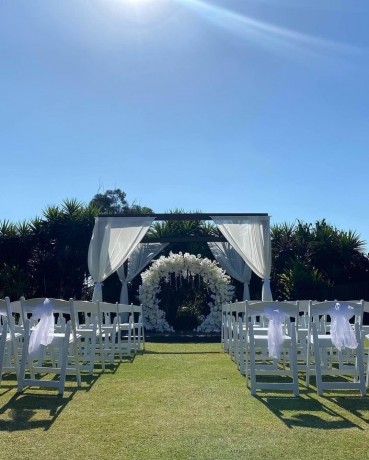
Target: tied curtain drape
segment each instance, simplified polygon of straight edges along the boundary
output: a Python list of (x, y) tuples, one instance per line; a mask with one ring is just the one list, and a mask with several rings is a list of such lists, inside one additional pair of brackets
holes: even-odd
[(213, 220), (225, 238), (245, 261), (256, 275), (263, 279), (262, 296), (262, 300), (272, 300), (270, 284), (271, 262), (271, 254), (270, 225), (269, 216), (251, 216), (243, 217), (231, 216), (226, 218), (222, 217), (210, 216)]
[(123, 217), (115, 216), (113, 217), (95, 217), (95, 224), (88, 252), (88, 266), (90, 274), (95, 283), (93, 297), (92, 301), (102, 301), (102, 282), (119, 268), (127, 259), (130, 254), (145, 235), (155, 218), (149, 216), (137, 217)]
[(212, 252), (215, 258), (221, 266), (230, 276), (244, 284), (243, 300), (250, 300), (249, 285), (252, 273), (251, 269), (235, 249), (227, 242), (208, 242), (208, 245)]
[(124, 264), (117, 269), (117, 273), (122, 285), (120, 297), (120, 304), (129, 304), (128, 293), (128, 283), (132, 281), (150, 262), (154, 257), (166, 247), (169, 243), (139, 243), (131, 253), (128, 258), (128, 262), (127, 277), (125, 274)]

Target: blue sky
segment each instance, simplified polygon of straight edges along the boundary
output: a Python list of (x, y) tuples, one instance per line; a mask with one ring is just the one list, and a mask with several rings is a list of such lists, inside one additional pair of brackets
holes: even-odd
[(343, 230), (354, 230), (369, 243), (368, 182), (369, 145), (369, 1), (363, 0), (0, 0), (0, 135), (1, 169), (0, 220), (20, 221), (39, 216), (48, 205), (60, 205), (65, 198), (76, 198), (86, 204), (97, 193), (113, 188), (125, 190), (129, 201), (148, 206), (161, 213), (175, 208), (208, 212), (268, 212), (272, 223), (325, 220)]

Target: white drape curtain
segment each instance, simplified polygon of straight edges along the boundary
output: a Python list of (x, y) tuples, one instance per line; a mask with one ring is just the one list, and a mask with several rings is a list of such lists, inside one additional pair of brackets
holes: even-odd
[(120, 297), (120, 304), (128, 304), (129, 301), (128, 296), (128, 283), (132, 281), (135, 276), (141, 272), (157, 254), (163, 250), (169, 243), (139, 243), (131, 253), (128, 258), (128, 266), (127, 275), (125, 275), (124, 266), (123, 264), (117, 269), (117, 273), (122, 285)]
[(240, 255), (250, 267), (259, 277), (263, 279), (262, 296), (262, 300), (272, 300), (270, 284), (271, 262), (271, 252), (270, 225), (269, 216), (251, 216), (243, 217), (231, 216), (226, 218), (222, 217), (211, 216), (211, 217), (223, 235), (231, 245)]
[(142, 239), (155, 218), (147, 216), (139, 217), (123, 217), (115, 216), (113, 217), (95, 217), (95, 224), (88, 252), (88, 266), (90, 274), (95, 283), (93, 297), (93, 301), (102, 300), (102, 288), (101, 283), (122, 265), (136, 246)]
[(208, 242), (208, 245), (212, 252), (215, 258), (224, 270), (232, 277), (244, 284), (243, 300), (250, 300), (249, 285), (252, 273), (251, 269), (244, 260), (232, 246), (227, 242)]

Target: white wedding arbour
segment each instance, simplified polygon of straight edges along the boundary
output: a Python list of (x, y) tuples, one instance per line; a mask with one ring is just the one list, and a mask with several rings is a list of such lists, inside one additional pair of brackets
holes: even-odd
[(165, 312), (159, 308), (160, 300), (157, 298), (160, 291), (160, 283), (162, 279), (169, 280), (172, 273), (177, 277), (187, 278), (188, 276), (193, 277), (197, 275), (201, 276), (204, 282), (207, 286), (210, 292), (211, 301), (209, 302), (210, 312), (206, 317), (202, 323), (197, 329), (198, 332), (219, 332), (221, 329), (221, 323), (222, 305), (232, 300), (234, 293), (234, 286), (231, 285), (231, 278), (219, 267), (215, 261), (186, 253), (184, 254), (180, 253), (176, 254), (170, 253), (168, 257), (162, 256), (153, 262), (149, 269), (141, 274), (142, 284), (139, 288), (139, 300), (143, 307), (143, 312), (145, 328), (161, 332), (173, 332), (173, 328), (169, 324), (165, 318)]

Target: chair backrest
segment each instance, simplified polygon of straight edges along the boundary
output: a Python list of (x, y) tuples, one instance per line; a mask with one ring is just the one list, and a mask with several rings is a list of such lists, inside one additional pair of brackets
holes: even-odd
[(76, 332), (76, 318), (74, 305), (74, 301), (72, 298), (68, 300), (59, 299), (53, 298), (36, 298), (26, 299), (23, 297), (20, 298), (21, 308), (21, 314), (24, 325), (26, 320), (26, 319), (30, 317), (33, 322), (37, 322), (38, 318), (34, 316), (38, 308), (42, 307), (42, 306), (46, 300), (49, 300), (51, 306), (53, 311), (55, 321), (56, 323), (56, 317), (63, 318), (67, 321), (71, 320), (71, 332), (75, 338)]
[(76, 319), (78, 325), (83, 324), (87, 326), (91, 325), (94, 323), (98, 323), (99, 315), (99, 311), (97, 302), (93, 302), (81, 300), (74, 300), (74, 307), (75, 311)]
[(7, 305), (5, 299), (0, 299), (0, 321), (1, 321), (3, 317), (5, 319), (8, 315)]
[(22, 333), (24, 328), (23, 327), (22, 317), (21, 312), (21, 305), (20, 300), (11, 302), (9, 297), (5, 297), (4, 301), (6, 306), (8, 322), (9, 329), (13, 339), (16, 332)]
[(132, 305), (128, 304), (126, 304), (116, 303), (116, 308), (119, 314), (123, 314), (125, 313), (132, 314)]
[(364, 301), (346, 301), (333, 300), (329, 301), (316, 302), (318, 301), (311, 301), (309, 307), (309, 315), (311, 318), (315, 316), (325, 315), (329, 315), (336, 308), (337, 304), (343, 307), (348, 307), (351, 313), (352, 313), (351, 317), (355, 316), (355, 321), (358, 321), (361, 325), (364, 309)]
[(142, 305), (137, 305), (131, 304), (131, 310), (134, 324), (138, 324), (143, 327), (144, 327), (143, 320), (143, 309)]
[(229, 312), (236, 320), (239, 316), (244, 317), (245, 315), (246, 304), (245, 301), (238, 301), (229, 304)]
[(286, 324), (289, 325), (291, 317), (292, 318), (296, 328), (298, 328), (299, 308), (299, 301), (246, 301), (246, 315), (248, 324), (253, 324), (253, 318), (259, 316), (268, 318), (273, 312), (277, 312), (284, 316)]
[(303, 329), (307, 329), (308, 328), (309, 318), (309, 307), (311, 300), (299, 300), (299, 328)]
[(118, 311), (118, 303), (112, 303), (108, 302), (98, 301), (97, 303), (100, 316), (102, 324), (108, 326), (112, 325), (117, 321)]
[(4, 351), (4, 345), (6, 340), (6, 336), (8, 329), (8, 322), (12, 321), (12, 316), (10, 312), (9, 314), (9, 310), (6, 299), (0, 299), (0, 337), (1, 335), (0, 344), (0, 379), (1, 381), (1, 377), (2, 371), (1, 373), (2, 363), (2, 355)]
[(132, 314), (133, 316), (132, 306), (133, 305), (116, 303), (117, 312), (118, 318), (118, 324), (125, 324), (129, 322), (129, 321), (133, 321)]
[(326, 326), (329, 322), (332, 313), (339, 308), (345, 309), (350, 316), (350, 318), (354, 318), (354, 323), (359, 323), (360, 327), (363, 325), (364, 301), (344, 301), (332, 300), (334, 301), (310, 302), (309, 309), (309, 325), (308, 338), (311, 334), (312, 325), (315, 324), (319, 333), (328, 333)]
[(21, 300), (11, 301), (11, 303), (9, 299), (11, 311), (13, 316), (17, 318), (17, 325), (18, 323), (21, 327), (22, 325), (22, 321), (21, 304)]

